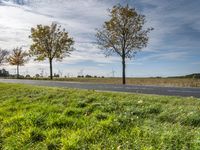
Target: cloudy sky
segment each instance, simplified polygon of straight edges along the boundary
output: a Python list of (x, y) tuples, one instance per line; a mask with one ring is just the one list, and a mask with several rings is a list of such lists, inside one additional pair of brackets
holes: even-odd
[[(65, 58), (62, 62), (54, 62), (54, 72), (57, 73), (59, 72), (65, 75), (77, 76), (81, 71), (84, 74), (112, 76), (112, 71), (115, 71), (115, 76), (121, 76), (121, 61), (119, 57), (111, 57), (105, 58), (101, 50), (99, 50), (95, 44), (95, 28), (99, 28), (108, 18), (108, 14), (107, 9), (118, 3), (125, 5), (128, 3), (131, 7), (135, 7), (138, 12), (145, 15), (147, 21), (146, 26), (155, 28), (150, 35), (150, 40), (148, 46), (133, 59), (127, 61), (127, 76), (135, 77), (158, 76), (169, 76), (189, 74), (191, 73), (200, 72), (200, 1), (198, 0), (140, 0), (0, 0), (0, 48), (11, 50), (12, 48), (21, 46), (27, 51), (32, 41), (28, 37), (30, 34), (30, 28), (35, 26), (38, 24), (50, 25), (54, 21), (62, 25), (75, 40), (75, 50), (70, 57)], [(30, 62), (21, 68), (21, 74), (31, 74), (40, 73), (43, 69), (46, 75), (47, 75), (49, 71), (48, 62), (35, 62), (31, 59)], [(5, 65), (4, 67), (12, 73), (16, 72), (15, 67)]]

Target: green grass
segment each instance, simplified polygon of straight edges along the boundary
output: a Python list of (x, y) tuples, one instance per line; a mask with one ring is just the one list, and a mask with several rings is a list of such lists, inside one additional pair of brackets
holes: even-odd
[(107, 93), (84, 90), (38, 87), (25, 85), (9, 84), (0, 84), (0, 149), (12, 150), (19, 149), (32, 149), (43, 150), (47, 149), (51, 150), (58, 149), (115, 149), (156, 150), (160, 149), (175, 150), (181, 149), (190, 150), (200, 150), (200, 100), (193, 98), (187, 98), (133, 94)]

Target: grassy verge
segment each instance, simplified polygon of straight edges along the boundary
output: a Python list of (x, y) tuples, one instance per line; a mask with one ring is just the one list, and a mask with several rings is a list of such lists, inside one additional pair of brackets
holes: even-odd
[(152, 96), (127, 94), (107, 93), (100, 93), (86, 90), (64, 89), (55, 88), (37, 87), (25, 85), (7, 84), (0, 84), (0, 149), (47, 149), (51, 150), (56, 149), (119, 149), (153, 150), (164, 149), (191, 149), (196, 150), (200, 149), (200, 103), (199, 99), (161, 96)]

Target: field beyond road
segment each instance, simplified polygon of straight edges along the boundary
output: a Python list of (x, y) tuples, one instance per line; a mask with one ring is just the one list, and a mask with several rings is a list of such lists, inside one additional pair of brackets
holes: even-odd
[[(184, 78), (127, 78), (126, 81), (128, 85), (141, 85), (158, 86), (175, 87), (200, 87), (200, 79)], [(78, 82), (91, 83), (108, 84), (122, 84), (122, 79), (120, 78), (54, 78), (54, 80), (63, 81)], [(39, 78), (36, 80), (49, 80), (49, 78)], [(32, 79), (34, 79), (33, 77)]]
[(97, 92), (90, 90), (84, 90), (40, 87), (28, 85), (10, 84), (0, 83), (0, 149), (40, 149), (44, 150), (61, 149), (114, 149), (123, 150), (121, 149), (152, 150), (164, 149), (168, 150), (173, 149), (180, 150), (185, 149), (200, 150), (200, 99), (165, 96), (156, 96), (133, 94), (125, 94)]

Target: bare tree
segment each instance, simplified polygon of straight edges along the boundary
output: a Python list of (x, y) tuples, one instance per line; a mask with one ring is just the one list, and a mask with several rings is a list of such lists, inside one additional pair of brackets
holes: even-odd
[(7, 55), (8, 57), (9, 52), (6, 50), (4, 50), (0, 48), (0, 66), (5, 62)]
[(124, 7), (120, 5), (115, 5), (110, 11), (109, 9), (110, 16), (110, 20), (106, 21), (101, 29), (97, 29), (97, 33), (96, 35), (97, 39), (97, 43), (101, 49), (103, 49), (106, 56), (115, 55), (119, 55), (122, 59), (122, 75), (123, 79), (122, 83), (126, 85), (126, 76), (125, 72), (126, 64), (126, 59), (128, 58), (130, 59), (135, 56), (138, 51), (147, 46), (148, 40), (148, 33), (154, 29), (150, 28), (144, 29), (145, 20), (145, 16), (138, 13), (134, 8), (130, 8), (128, 5)]
[(8, 57), (8, 61), (10, 64), (11, 65), (16, 65), (17, 67), (17, 78), (19, 78), (19, 66), (23, 66), (28, 60), (27, 57), (28, 55), (25, 51), (24, 53), (21, 47), (20, 48), (16, 47), (18, 48), (14, 48), (12, 54)]
[(70, 53), (73, 49), (72, 44), (73, 46), (74, 42), (73, 40), (63, 28), (61, 31), (61, 27), (54, 23), (53, 22), (51, 26), (45, 26), (39, 25), (35, 28), (32, 28), (31, 30), (31, 34), (30, 38), (32, 38), (33, 44), (32, 44), (30, 49), (30, 53), (32, 56), (36, 56), (36, 60), (41, 61), (47, 59), (49, 60), (50, 68), (50, 78), (53, 79), (53, 74), (52, 63), (54, 59), (60, 61), (65, 57), (70, 55)]

